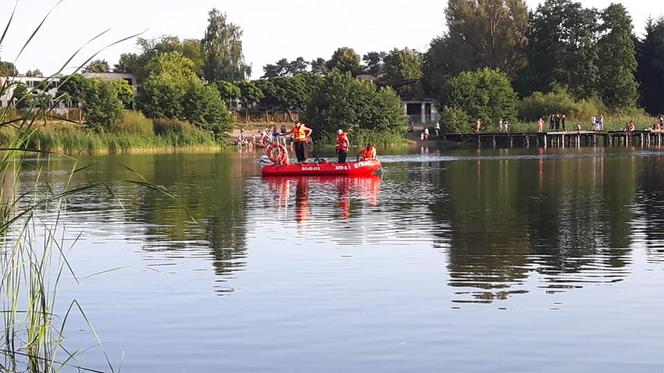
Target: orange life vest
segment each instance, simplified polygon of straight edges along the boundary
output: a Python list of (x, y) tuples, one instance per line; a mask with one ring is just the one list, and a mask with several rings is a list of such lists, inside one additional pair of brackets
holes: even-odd
[(299, 126), (294, 126), (292, 129), (293, 140), (297, 142), (301, 142), (306, 141), (308, 134), (312, 131), (302, 124), (298, 127)]
[(375, 159), (376, 157), (376, 148), (374, 147), (370, 147), (372, 148), (365, 148), (360, 156), (364, 159)]
[(337, 150), (344, 151), (348, 151), (349, 149), (349, 141), (346, 133), (342, 133), (337, 136), (336, 142), (336, 146)]

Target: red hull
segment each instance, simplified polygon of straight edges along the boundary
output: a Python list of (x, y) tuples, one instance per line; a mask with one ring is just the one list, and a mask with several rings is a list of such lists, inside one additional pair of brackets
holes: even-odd
[(305, 164), (275, 165), (270, 165), (262, 167), (262, 175), (265, 176), (353, 176), (372, 175), (382, 167), (380, 161), (376, 160), (365, 160), (367, 161), (353, 162), (343, 164), (335, 163)]

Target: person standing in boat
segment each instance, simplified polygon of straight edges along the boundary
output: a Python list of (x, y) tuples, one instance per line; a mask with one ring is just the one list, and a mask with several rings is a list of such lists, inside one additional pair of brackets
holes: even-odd
[(367, 160), (371, 160), (376, 159), (377, 155), (377, 151), (373, 144), (367, 144), (365, 148), (358, 155), (358, 160), (362, 161)]
[(293, 142), (297, 160), (299, 163), (303, 163), (306, 161), (305, 150), (305, 144), (310, 141), (310, 137), (313, 131), (298, 121), (296, 121), (294, 127), (288, 132), (283, 135), (292, 134)]
[(338, 129), (338, 135), (336, 141), (336, 149), (338, 156), (338, 163), (342, 164), (346, 162), (347, 157), (350, 146), (349, 140), (347, 134), (342, 129)]

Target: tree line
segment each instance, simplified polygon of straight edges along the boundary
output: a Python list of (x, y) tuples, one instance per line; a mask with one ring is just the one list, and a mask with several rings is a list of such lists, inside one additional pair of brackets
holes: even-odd
[[(433, 98), (441, 103), (443, 125), (452, 130), (459, 130), (477, 118), (494, 125), (499, 119), (526, 120), (558, 109), (572, 115), (581, 105), (597, 111), (618, 112), (642, 108), (652, 115), (664, 112), (664, 101), (658, 99), (659, 88), (664, 85), (664, 19), (649, 20), (643, 37), (635, 36), (631, 16), (622, 4), (612, 4), (604, 9), (589, 8), (571, 0), (547, 0), (530, 12), (524, 0), (448, 0), (445, 16), (446, 32), (431, 41), (429, 49), (422, 53), (408, 48), (369, 52), (362, 56), (349, 47), (338, 48), (329, 59), (319, 57), (309, 61), (302, 57), (291, 60), (284, 58), (263, 67), (262, 79), (248, 80), (251, 70), (242, 53), (242, 28), (228, 21), (225, 14), (215, 9), (209, 12), (208, 24), (201, 39), (180, 39), (174, 36), (138, 40), (139, 53), (124, 53), (112, 69), (106, 61), (93, 61), (86, 69), (96, 72), (112, 71), (130, 73), (136, 77), (139, 87), (135, 100), (137, 107), (151, 118), (176, 118), (221, 131), (227, 131), (233, 123), (227, 109), (232, 102), (241, 102), (245, 110), (252, 108), (265, 113), (297, 113), (324, 123), (331, 122), (332, 117), (320, 118), (321, 113), (353, 112), (348, 105), (377, 105), (363, 111), (398, 104), (398, 97), (409, 99)], [(386, 118), (374, 118), (368, 125), (355, 122), (368, 116), (334, 118), (344, 123), (355, 123), (352, 127), (380, 126)], [(396, 121), (390, 127), (394, 132), (402, 128), (404, 117), (391, 115), (388, 121)], [(363, 82), (359, 85), (341, 76), (359, 77)], [(360, 100), (359, 92), (371, 95), (370, 99)], [(557, 105), (547, 100), (563, 100), (565, 105)], [(12, 68), (4, 63), (1, 67), (6, 70)], [(394, 113), (393, 106), (387, 112)]]

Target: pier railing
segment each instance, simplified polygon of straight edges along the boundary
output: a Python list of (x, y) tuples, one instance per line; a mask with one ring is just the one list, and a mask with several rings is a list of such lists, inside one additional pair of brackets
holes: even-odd
[(637, 146), (646, 147), (663, 145), (664, 139), (664, 131), (636, 130), (631, 132), (621, 131), (607, 131), (603, 132), (587, 131), (577, 131), (530, 133), (445, 133), (440, 136), (442, 140), (459, 143), (474, 144), (480, 147), (527, 147), (561, 147), (614, 146)]

